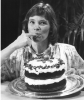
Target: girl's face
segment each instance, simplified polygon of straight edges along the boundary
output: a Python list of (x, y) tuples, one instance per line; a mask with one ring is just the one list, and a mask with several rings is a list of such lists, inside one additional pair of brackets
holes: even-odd
[(50, 25), (48, 20), (47, 20), (43, 17), (35, 15), (36, 16), (30, 17), (29, 16), (28, 29), (28, 30), (31, 35), (35, 35), (36, 37), (36, 42), (41, 42), (48, 38), (49, 31), (50, 29)]

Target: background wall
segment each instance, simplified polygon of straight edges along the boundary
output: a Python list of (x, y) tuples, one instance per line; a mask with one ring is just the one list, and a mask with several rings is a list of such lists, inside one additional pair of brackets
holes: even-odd
[(19, 14), (20, 0), (1, 0), (1, 49), (5, 48), (7, 46), (16, 39), (18, 32)]

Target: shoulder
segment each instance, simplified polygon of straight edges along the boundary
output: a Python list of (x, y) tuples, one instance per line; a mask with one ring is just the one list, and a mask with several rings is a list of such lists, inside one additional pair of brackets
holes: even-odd
[(55, 45), (54, 46), (59, 48), (63, 50), (75, 50), (75, 46), (69, 44), (63, 43), (55, 43)]
[(74, 57), (72, 56), (78, 55), (77, 51), (75, 47), (75, 46), (69, 44), (61, 43), (56, 43), (55, 46), (56, 50), (57, 50), (63, 55), (67, 56), (69, 58)]
[(73, 48), (74, 46), (69, 44), (63, 43), (55, 43), (55, 46), (59, 46), (62, 47), (60, 46), (65, 47)]

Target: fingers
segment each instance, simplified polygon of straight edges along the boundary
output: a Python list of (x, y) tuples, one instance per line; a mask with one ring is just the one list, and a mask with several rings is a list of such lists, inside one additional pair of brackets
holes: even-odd
[(25, 33), (24, 29), (23, 31), (22, 29), (22, 35), (26, 34)]
[(25, 36), (28, 37), (28, 33), (25, 33), (24, 29), (23, 31), (22, 29), (22, 34), (21, 34), (24, 38)]
[(22, 33), (25, 33), (24, 29), (23, 31), (22, 29)]
[(31, 33), (25, 33), (24, 29), (23, 31), (22, 29), (22, 35), (25, 36), (30, 39), (33, 40), (33, 37), (36, 36), (35, 34)]
[(22, 30), (22, 36), (26, 38), (27, 38), (27, 40), (31, 39), (32, 41), (32, 35), (30, 33), (26, 33), (24, 32), (26, 31)]
[(25, 34), (27, 36), (29, 36), (33, 34), (27, 33), (24, 32), (26, 31), (22, 30), (22, 34), (24, 35)]

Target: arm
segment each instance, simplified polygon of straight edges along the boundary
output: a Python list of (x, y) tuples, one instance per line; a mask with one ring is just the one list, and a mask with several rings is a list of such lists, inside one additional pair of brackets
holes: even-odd
[(1, 68), (1, 82), (7, 81), (11, 81), (16, 78), (16, 74), (15, 71), (16, 65), (15, 67), (16, 63), (15, 65), (15, 59), (11, 60), (10, 59), (6, 59), (2, 65)]
[(1, 66), (8, 57), (9, 59), (9, 56), (17, 49), (12, 45), (14, 44), (10, 44), (10, 45), (1, 51)]
[(80, 76), (84, 77), (84, 61), (78, 53), (74, 46), (69, 46), (67, 50), (66, 51), (67, 58), (68, 66), (68, 70), (67, 74), (69, 75), (74, 74), (80, 75)]
[(74, 51), (73, 61), (72, 65), (75, 65), (73, 66), (76, 70), (76, 74), (78, 74), (84, 78), (84, 61), (78, 53), (76, 49), (75, 48), (74, 46), (73, 53)]
[(29, 34), (25, 34), (24, 31), (16, 40), (3, 50), (1, 52), (1, 66), (7, 58), (9, 58), (10, 55), (16, 50), (20, 48), (22, 48), (27, 45), (31, 46), (29, 45), (31, 45), (31, 40), (28, 38)]
[[(17, 53), (18, 55), (20, 51), (19, 52), (19, 48), (23, 48), (24, 46), (32, 44), (31, 43), (31, 39), (30, 41), (27, 35), (28, 34), (23, 33), (16, 39), (16, 40), (3, 50), (1, 52), (1, 79), (2, 83), (4, 81), (12, 80), (19, 76), (20, 75), (19, 72), (20, 74), (21, 62), (21, 56), (19, 54), (17, 57)], [(10, 56), (13, 55), (12, 57)], [(20, 56), (20, 58), (18, 57)]]
[(79, 76), (79, 74), (83, 76), (84, 74), (84, 61), (80, 55), (78, 53), (75, 47), (74, 46), (65, 44), (64, 47), (64, 51), (66, 59), (67, 65), (67, 75), (76, 74), (78, 74)]
[(20, 76), (21, 66), (22, 59), (23, 49), (19, 49), (15, 51), (10, 55), (10, 57), (5, 60), (1, 67), (1, 82), (7, 81), (11, 81), (16, 78)]

